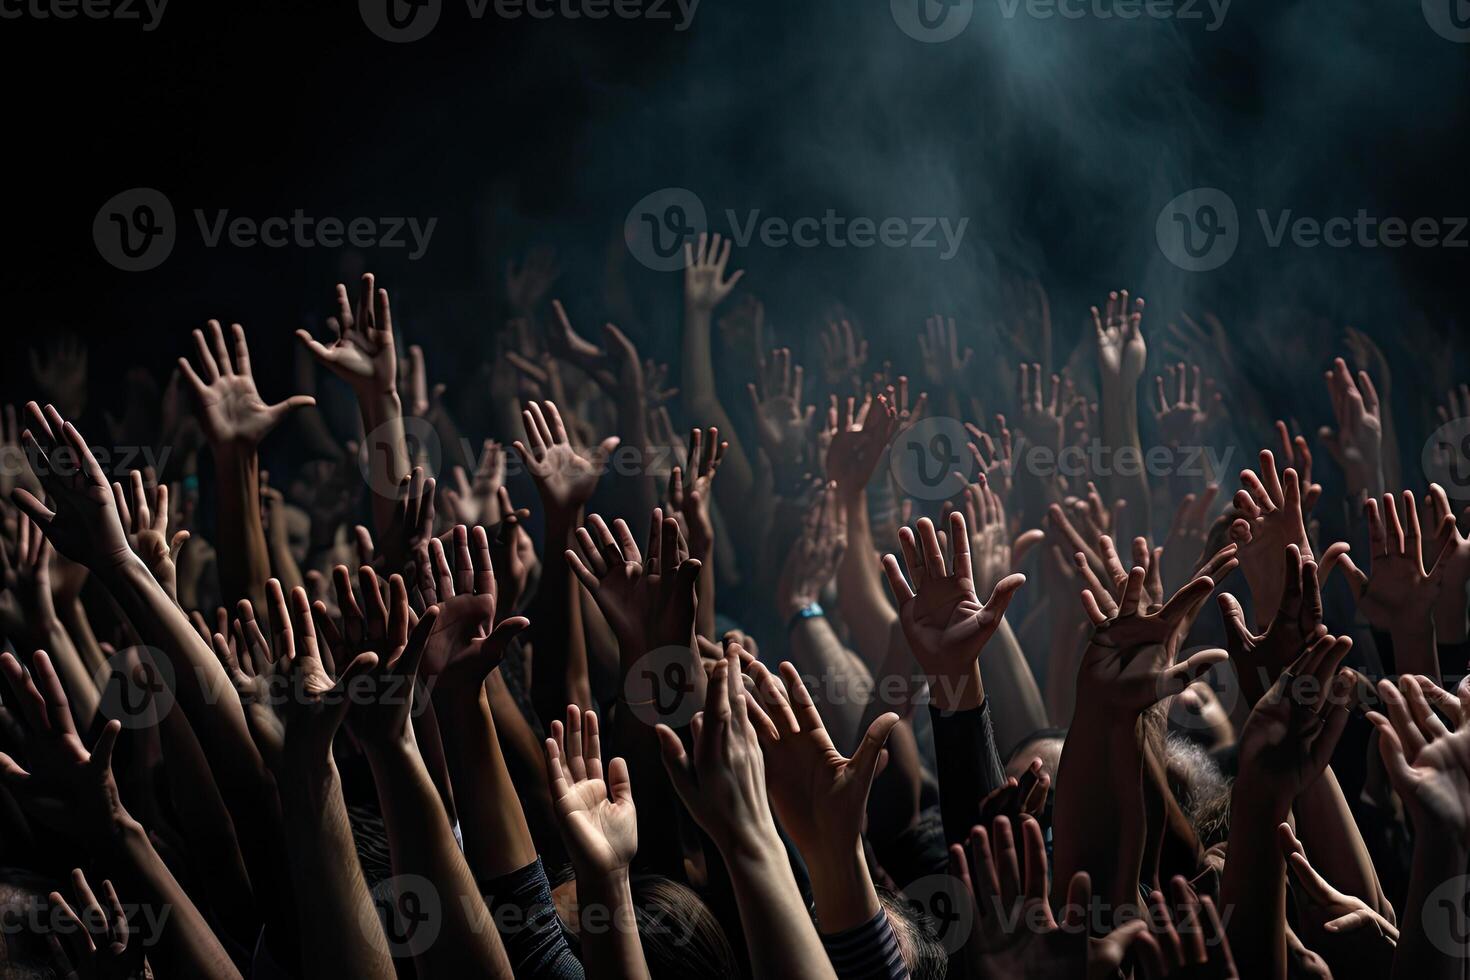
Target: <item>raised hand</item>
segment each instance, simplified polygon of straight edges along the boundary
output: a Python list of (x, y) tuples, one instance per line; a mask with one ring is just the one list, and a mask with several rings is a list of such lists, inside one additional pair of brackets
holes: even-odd
[(1147, 570), (1136, 564), (1128, 574), (1116, 599), (1089, 573), (1083, 577), (1089, 582), (1081, 595), (1084, 607), (1095, 628), (1081, 664), (1077, 680), (1078, 704), (1095, 706), (1106, 714), (1132, 718), (1169, 695), (1180, 693), (1213, 666), (1227, 659), (1225, 650), (1203, 650), (1176, 664), (1177, 650), (1190, 621), (1214, 588), (1214, 580), (1204, 574), (1194, 579), (1153, 612), (1143, 607)]
[(748, 705), (754, 718), (755, 729), (765, 756), (767, 785), (773, 809), (782, 826), (809, 863), (826, 854), (838, 860), (849, 859), (860, 846), (870, 787), (877, 771), (888, 735), (899, 721), (899, 715), (888, 711), (872, 722), (851, 759), (837, 751), (795, 666), (783, 661), (778, 678), (755, 660), (745, 668), (753, 686)]
[[(653, 585), (642, 555), (626, 523), (620, 518), (614, 521), (611, 530), (600, 515), (592, 514), (586, 527), (579, 527), (575, 534), (578, 550), (567, 549), (565, 556), (574, 574), (592, 596), (613, 630), (625, 659), (641, 656), (648, 650), (646, 620), (651, 604), (650, 591)], [(654, 510), (649, 533), (650, 559), (659, 544), (663, 520), (661, 508)]]
[(1399, 934), (1398, 928), (1361, 899), (1341, 892), (1325, 880), (1313, 867), (1289, 823), (1278, 825), (1278, 841), (1293, 883), (1293, 892), (1298, 910), (1297, 928), (1308, 948), (1322, 955), (1336, 975), (1385, 977), (1390, 975)]
[(396, 354), (389, 297), (386, 289), (375, 289), (375, 280), (371, 272), (363, 275), (355, 312), (345, 285), (336, 284), (337, 315), (326, 320), (334, 332), (334, 341), (330, 347), (315, 340), (305, 329), (295, 332), (317, 361), (348, 384), (360, 398), (377, 396), (396, 392), (398, 363)]
[(1304, 557), (1312, 557), (1312, 549), (1306, 530), (1302, 506), (1300, 481), (1296, 471), (1288, 468), (1279, 476), (1273, 454), (1267, 449), (1260, 452), (1261, 476), (1248, 468), (1241, 473), (1243, 488), (1235, 494), (1233, 502), (1239, 516), (1231, 523), (1231, 539), (1238, 545), (1241, 568), (1251, 592), (1257, 623), (1269, 623), (1279, 605), (1285, 584), (1281, 574), (1281, 554), (1288, 545), (1296, 545)]
[(1019, 853), (1010, 818), (997, 817), (990, 827), (974, 826), (966, 847), (954, 843), (949, 848), (950, 870), (973, 896), (974, 927), (965, 952), (973, 974), (981, 978), (1034, 977), (1084, 977), (1095, 980), (1114, 975), (1147, 926), (1137, 919), (1102, 937), (1089, 938), (1092, 897), (1090, 877), (1079, 871), (1069, 882), (1062, 922), (1057, 921), (1047, 900), (1048, 859), (1041, 825), (1028, 815), (1020, 820), (1022, 841)]
[(1462, 847), (1470, 846), (1470, 725), (1451, 732), (1430, 709), (1420, 687), (1409, 677), (1402, 692), (1387, 680), (1380, 681), (1377, 689), (1387, 708), (1387, 715), (1371, 710), (1366, 716), (1380, 734), (1379, 747), (1391, 784), (1402, 801), (1417, 834), (1438, 842), (1448, 837)]
[(1327, 632), (1324, 622), (1317, 563), (1303, 556), (1295, 544), (1284, 549), (1284, 591), (1281, 604), (1266, 630), (1258, 635), (1250, 630), (1239, 602), (1230, 593), (1222, 593), (1218, 600), (1225, 621), (1228, 651), (1244, 695), (1252, 706), (1258, 701), (1308, 645)]
[[(1434, 607), (1437, 642), (1442, 643), (1456, 643), (1465, 640), (1467, 631), (1467, 603), (1470, 599), (1470, 538), (1456, 527), (1445, 549), (1440, 552), (1436, 569), (1441, 579), (1440, 593)], [(1446, 515), (1454, 522), (1454, 515), (1444, 488), (1436, 484), (1431, 484), (1427, 501), (1429, 513), (1425, 522), (1431, 526), (1444, 526)]]
[(122, 724), (116, 719), (106, 722), (90, 752), (78, 734), (66, 693), (47, 653), (38, 650), (31, 658), (28, 672), (11, 652), (0, 653), (0, 672), (10, 693), (5, 701), (24, 730), (23, 754), (27, 765), (0, 751), (0, 777), (15, 794), (52, 818), (76, 827), (91, 840), (106, 840), (115, 824), (126, 815), (111, 768), (111, 758)]
[(1131, 390), (1142, 375), (1146, 363), (1147, 349), (1140, 327), (1144, 301), (1136, 297), (1130, 307), (1130, 292), (1123, 290), (1110, 292), (1103, 312), (1094, 306), (1090, 309), (1094, 325), (1098, 358), (1104, 382), (1117, 384)]
[(192, 332), (200, 364), (201, 376), (187, 358), (179, 357), (179, 369), (195, 395), (198, 419), (208, 441), (215, 447), (227, 446), (253, 449), (277, 426), (292, 409), (316, 404), (311, 395), (296, 395), (274, 405), (266, 405), (257, 390), (243, 327), (238, 323), (230, 325), (234, 351), (232, 360), (219, 320), (208, 320), (208, 336), (198, 328)]
[(1368, 522), (1371, 559), (1368, 574), (1361, 571), (1345, 553), (1339, 560), (1360, 610), (1375, 628), (1391, 632), (1432, 630), (1432, 613), (1442, 588), (1441, 558), (1451, 552), (1457, 540), (1455, 518), (1446, 511), (1441, 511), (1429, 542), (1424, 541), (1415, 496), (1411, 491), (1404, 491), (1400, 502), (1391, 494), (1384, 494), (1381, 500), (1369, 497), (1363, 507)]
[(1182, 361), (1176, 364), (1166, 365), (1167, 385), (1164, 376), (1155, 375), (1156, 399), (1155, 420), (1163, 441), (1172, 446), (1201, 445), (1205, 429), (1219, 408), (1221, 396), (1213, 390), (1213, 382), (1201, 382), (1201, 370), (1197, 364), (1188, 369)]
[(472, 482), (463, 467), (455, 466), (452, 472), (454, 483), (443, 492), (445, 508), (453, 522), (470, 526), (481, 524), (487, 527), (498, 523), (501, 519), (498, 503), (498, 492), (504, 482), (505, 470), (505, 452), (497, 441), (486, 439), (483, 444), (478, 464)]
[(719, 429), (712, 427), (707, 429), (691, 428), (689, 445), (684, 465), (674, 466), (671, 472), (668, 489), (669, 511), (682, 517), (692, 556), (701, 561), (708, 561), (714, 541), (714, 527), (710, 509), (713, 481), (729, 444), (719, 439)]
[(1349, 718), (1355, 681), (1352, 671), (1337, 669), (1353, 644), (1350, 638), (1319, 634), (1256, 704), (1240, 734), (1240, 787), (1267, 794), (1261, 799), (1288, 806), (1326, 767)]
[(437, 484), (434, 478), (425, 476), (422, 468), (416, 466), (401, 478), (386, 532), (382, 535), (381, 551), (387, 569), (404, 569), (412, 560), (413, 554), (433, 537), (435, 518), (434, 498)]
[(1171, 909), (1162, 892), (1155, 890), (1150, 893), (1148, 903), (1150, 929), (1140, 935), (1136, 950), (1142, 976), (1148, 980), (1235, 980), (1239, 977), (1224, 928), (1213, 900), (1208, 896), (1197, 896), (1182, 876), (1176, 876), (1169, 882), (1176, 912)]
[(824, 378), (829, 388), (835, 392), (846, 392), (858, 386), (868, 355), (868, 344), (854, 328), (850, 321), (842, 319), (828, 323), (820, 334), (823, 350), (823, 366)]
[(333, 651), (334, 660), (345, 659), (360, 650), (379, 654), (362, 672), (347, 719), (349, 729), (359, 742), (376, 747), (413, 742), (413, 730), (410, 721), (419, 666), (440, 612), (438, 606), (428, 606), (409, 633), (411, 612), (403, 579), (395, 574), (389, 578), (386, 603), (376, 575), (366, 565), (358, 571), (364, 612), (350, 590), (344, 567), (335, 568), (342, 622), (340, 630), (323, 617), (317, 621)]
[(927, 383), (940, 390), (959, 390), (965, 387), (974, 353), (973, 349), (966, 347), (961, 354), (954, 318), (936, 315), (926, 318), (924, 331), (918, 335), (918, 344)]
[(49, 404), (43, 411), (34, 401), (26, 405), (28, 428), (21, 434), (31, 466), (56, 509), (54, 512), (26, 489), (12, 491), (12, 500), (41, 530), (61, 554), (96, 571), (119, 567), (134, 559), (110, 485), (82, 435)]
[(152, 974), (146, 962), (143, 942), (133, 940), (126, 912), (110, 880), (102, 880), (102, 891), (107, 903), (105, 910), (81, 869), (77, 868), (71, 871), (72, 891), (81, 909), (74, 909), (59, 892), (50, 892), (48, 900), (59, 918), (53, 921), (54, 929), (46, 935), (58, 976), (80, 980), (136, 980)]
[(897, 413), (888, 397), (882, 393), (875, 398), (868, 395), (854, 413), (855, 399), (833, 397), (827, 420), (830, 437), (826, 459), (827, 480), (834, 482), (839, 492), (850, 499), (857, 496), (868, 484), (897, 426)]
[(966, 515), (972, 533), (971, 546), (977, 593), (990, 594), (999, 582), (1017, 569), (1029, 550), (1045, 537), (1041, 529), (1026, 530), (1012, 540), (1002, 498), (991, 487), (982, 473), (978, 482), (967, 486), (965, 496)]
[(637, 849), (637, 819), (627, 765), (621, 757), (612, 759), (603, 773), (598, 716), (593, 711), (581, 712), (576, 705), (568, 705), (565, 724), (554, 719), (551, 724), (552, 737), (545, 740), (545, 760), (553, 805), (562, 837), (580, 878), (626, 874)]
[(778, 477), (778, 488), (788, 487), (800, 477), (807, 453), (812, 419), (816, 408), (802, 403), (804, 371), (800, 365), (793, 364), (790, 349), (779, 348), (772, 351), (769, 363), (763, 359), (759, 362), (758, 383), (748, 384), (747, 388), (756, 419), (758, 439)]
[(169, 491), (166, 485), (158, 484), (154, 489), (151, 501), (141, 473), (134, 469), (130, 474), (131, 507), (128, 503), (128, 494), (120, 483), (113, 483), (112, 488), (116, 506), (123, 524), (128, 530), (134, 550), (166, 593), (177, 602), (177, 582), (176, 565), (180, 550), (191, 535), (188, 530), (178, 530), (169, 538)]
[(726, 272), (732, 244), (730, 239), (721, 240), (721, 235), (701, 233), (697, 241), (685, 243), (685, 305), (689, 310), (708, 314), (728, 296), (743, 276), (743, 270), (736, 270), (727, 277)]
[(1334, 359), (1332, 368), (1324, 374), (1330, 395), (1337, 429), (1324, 426), (1319, 430), (1319, 437), (1342, 469), (1352, 493), (1366, 492), (1371, 497), (1383, 489), (1382, 448), (1384, 429), (1378, 393), (1366, 371), (1358, 371), (1356, 380), (1341, 357)]
[(597, 447), (583, 454), (571, 445), (561, 416), (555, 403), (527, 402), (522, 415), (528, 442), (515, 441), (513, 445), (533, 478), (546, 509), (567, 517), (574, 516), (595, 492), (609, 456), (620, 440), (616, 437), (608, 437)]
[(846, 519), (845, 511), (838, 501), (835, 484), (829, 484), (819, 492), (806, 513), (801, 534), (789, 552), (778, 580), (776, 591), (777, 614), (786, 623), (802, 609), (818, 601), (822, 591), (835, 575), (847, 544)]
[(918, 538), (909, 527), (900, 528), (900, 544), (912, 588), (900, 570), (898, 560), (891, 553), (883, 557), (883, 567), (898, 603), (901, 626), (917, 662), (930, 677), (931, 693), (939, 707), (951, 710), (978, 706), (983, 699), (978, 660), (982, 648), (998, 628), (1011, 599), (1025, 581), (1025, 575), (1012, 574), (999, 581), (983, 605), (975, 592), (968, 527), (962, 514), (953, 511), (949, 519), (949, 540), (953, 553), (952, 570), (947, 569), (935, 527), (927, 517), (918, 521)]
[(1085, 400), (1075, 394), (1075, 390), (1070, 380), (1064, 382), (1059, 374), (1050, 375), (1050, 395), (1045, 397), (1042, 368), (1039, 363), (1028, 364), (1023, 362), (1018, 367), (1019, 410), (1017, 414), (1017, 427), (1029, 444), (1048, 448), (1054, 454), (1060, 453), (1064, 443), (1067, 417)]
[(733, 643), (727, 645), (725, 659), (714, 664), (706, 688), (704, 710), (694, 717), (692, 757), (671, 727), (661, 724), (656, 727), (664, 764), (677, 794), (691, 814), (725, 856), (735, 854), (742, 845), (764, 846), (776, 830), (767, 795), (764, 758), (748, 709), (750, 702), (745, 695), (740, 667), (742, 647)]
[(45, 398), (62, 406), (65, 415), (79, 415), (85, 410), (88, 390), (88, 349), (76, 336), (63, 336), (48, 343), (44, 354), (32, 346), (28, 353), (29, 364), (33, 378)]
[(1297, 470), (1302, 491), (1302, 507), (1304, 515), (1310, 515), (1322, 493), (1322, 486), (1313, 481), (1313, 457), (1305, 437), (1299, 434), (1293, 436), (1285, 421), (1278, 418), (1275, 423), (1275, 429), (1280, 445), (1280, 459), (1283, 465)]
[(1218, 484), (1210, 483), (1199, 496), (1190, 492), (1184, 496), (1176, 510), (1163, 545), (1163, 558), (1162, 577), (1167, 588), (1177, 588), (1191, 580), (1206, 558), (1205, 551), (1210, 529), (1211, 511), (1219, 489)]
[(418, 587), (426, 607), (437, 606), (440, 613), (424, 648), (421, 670), (424, 675), (440, 678), (441, 683), (472, 692), (477, 699), (481, 684), (500, 663), (511, 640), (530, 624), (524, 616), (507, 617), (496, 622), (497, 595), (488, 535), (485, 528), (477, 526), (472, 531), (458, 524), (452, 534), (454, 561), (452, 568), (440, 539), (434, 538), (417, 550)]

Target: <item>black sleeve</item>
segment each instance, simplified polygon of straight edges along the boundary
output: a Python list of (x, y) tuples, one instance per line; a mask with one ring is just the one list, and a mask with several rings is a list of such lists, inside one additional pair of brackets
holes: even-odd
[(515, 977), (536, 980), (584, 980), (585, 974), (581, 963), (572, 952), (563, 930), (553, 902), (550, 885), (539, 857), (532, 864), (503, 876), (479, 883), (480, 889), (504, 945)]
[(946, 713), (930, 705), (929, 712), (933, 731), (942, 818), (946, 843), (962, 843), (977, 820), (981, 800), (1004, 783), (1004, 772), (995, 742), (987, 698), (977, 709)]

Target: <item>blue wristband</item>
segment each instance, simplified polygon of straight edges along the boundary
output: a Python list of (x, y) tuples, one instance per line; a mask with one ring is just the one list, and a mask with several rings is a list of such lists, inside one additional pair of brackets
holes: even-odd
[(801, 622), (807, 619), (816, 618), (825, 616), (824, 610), (818, 602), (811, 602), (797, 611), (786, 624), (788, 632)]

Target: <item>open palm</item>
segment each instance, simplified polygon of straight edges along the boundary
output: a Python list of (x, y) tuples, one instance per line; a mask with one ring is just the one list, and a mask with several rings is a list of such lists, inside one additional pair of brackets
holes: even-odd
[(546, 763), (551, 794), (561, 832), (571, 857), (579, 871), (604, 875), (627, 869), (637, 849), (637, 822), (627, 767), (623, 759), (617, 757), (609, 762), (605, 780), (601, 758), (599, 722), (595, 712), (582, 712), (574, 705), (568, 705), (566, 722), (552, 721), (552, 737), (545, 742)]

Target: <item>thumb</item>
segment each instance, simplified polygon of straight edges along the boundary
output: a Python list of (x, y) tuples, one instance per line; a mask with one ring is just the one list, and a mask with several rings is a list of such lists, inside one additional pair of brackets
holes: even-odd
[(1218, 598), (1225, 626), (1232, 640), (1242, 646), (1248, 644), (1253, 637), (1248, 627), (1242, 607), (1233, 595), (1229, 593), (1221, 593)]
[(1017, 567), (1032, 548), (1044, 539), (1044, 532), (1039, 529), (1032, 529), (1023, 533), (1016, 538), (1012, 545), (1012, 567)]
[(872, 782), (876, 775), (885, 744), (895, 726), (899, 723), (899, 716), (892, 712), (887, 712), (873, 721), (850, 760), (850, 765), (854, 772), (854, 779), (858, 785), (862, 786), (865, 798)]

